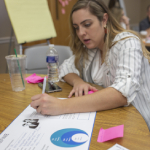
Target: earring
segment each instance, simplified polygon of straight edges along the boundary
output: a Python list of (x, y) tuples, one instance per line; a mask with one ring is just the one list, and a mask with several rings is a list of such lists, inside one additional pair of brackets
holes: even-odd
[(106, 25), (104, 26), (105, 34), (107, 34), (107, 26)]
[(107, 35), (107, 26), (105, 24), (104, 29), (105, 34), (104, 37), (104, 42), (105, 42)]

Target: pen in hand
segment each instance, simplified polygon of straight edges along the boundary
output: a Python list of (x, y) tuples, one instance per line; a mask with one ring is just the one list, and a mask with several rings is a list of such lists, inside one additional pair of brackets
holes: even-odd
[[(43, 85), (42, 94), (45, 93), (46, 83), (46, 76), (45, 76), (43, 81)], [(38, 105), (37, 108), (39, 107)]]
[(46, 83), (46, 77), (45, 75), (43, 82), (43, 87), (42, 94), (45, 93)]
[(40, 94), (36, 95), (31, 98), (32, 101), (30, 105), (32, 106), (30, 107), (32, 107), (38, 111), (40, 105), (38, 100), (40, 99), (41, 95), (45, 93), (46, 85), (46, 77), (45, 75), (43, 82), (42, 94)]

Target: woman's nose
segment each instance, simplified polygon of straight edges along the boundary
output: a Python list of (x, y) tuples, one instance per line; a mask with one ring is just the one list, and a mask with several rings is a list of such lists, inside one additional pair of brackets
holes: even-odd
[(79, 35), (82, 36), (86, 34), (85, 29), (81, 27), (80, 29), (79, 27)]

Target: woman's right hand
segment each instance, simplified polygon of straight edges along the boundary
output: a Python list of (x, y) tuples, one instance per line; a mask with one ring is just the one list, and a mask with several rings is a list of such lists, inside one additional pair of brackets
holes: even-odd
[(75, 94), (75, 98), (76, 97), (84, 95), (87, 95), (88, 93), (88, 91), (93, 91), (94, 92), (98, 91), (96, 88), (87, 83), (83, 81), (77, 81), (79, 82), (75, 82), (75, 83), (72, 90), (71, 91), (68, 97), (70, 97), (68, 98), (72, 97), (73, 94)]
[(121, 21), (125, 23), (127, 27), (129, 24), (129, 18), (128, 17), (124, 15), (123, 17), (122, 15)]

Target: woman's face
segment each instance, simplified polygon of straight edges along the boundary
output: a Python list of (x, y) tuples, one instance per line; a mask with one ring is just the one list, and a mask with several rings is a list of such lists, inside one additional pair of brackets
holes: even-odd
[(76, 33), (79, 38), (84, 45), (89, 49), (97, 48), (97, 47), (102, 50), (104, 42), (104, 26), (106, 25), (105, 21), (103, 21), (100, 23), (97, 17), (91, 14), (89, 10), (87, 9), (82, 9), (75, 11), (72, 15), (72, 19), (73, 25), (76, 31)]
[(124, 11), (122, 9), (121, 14), (120, 22), (123, 22)]

